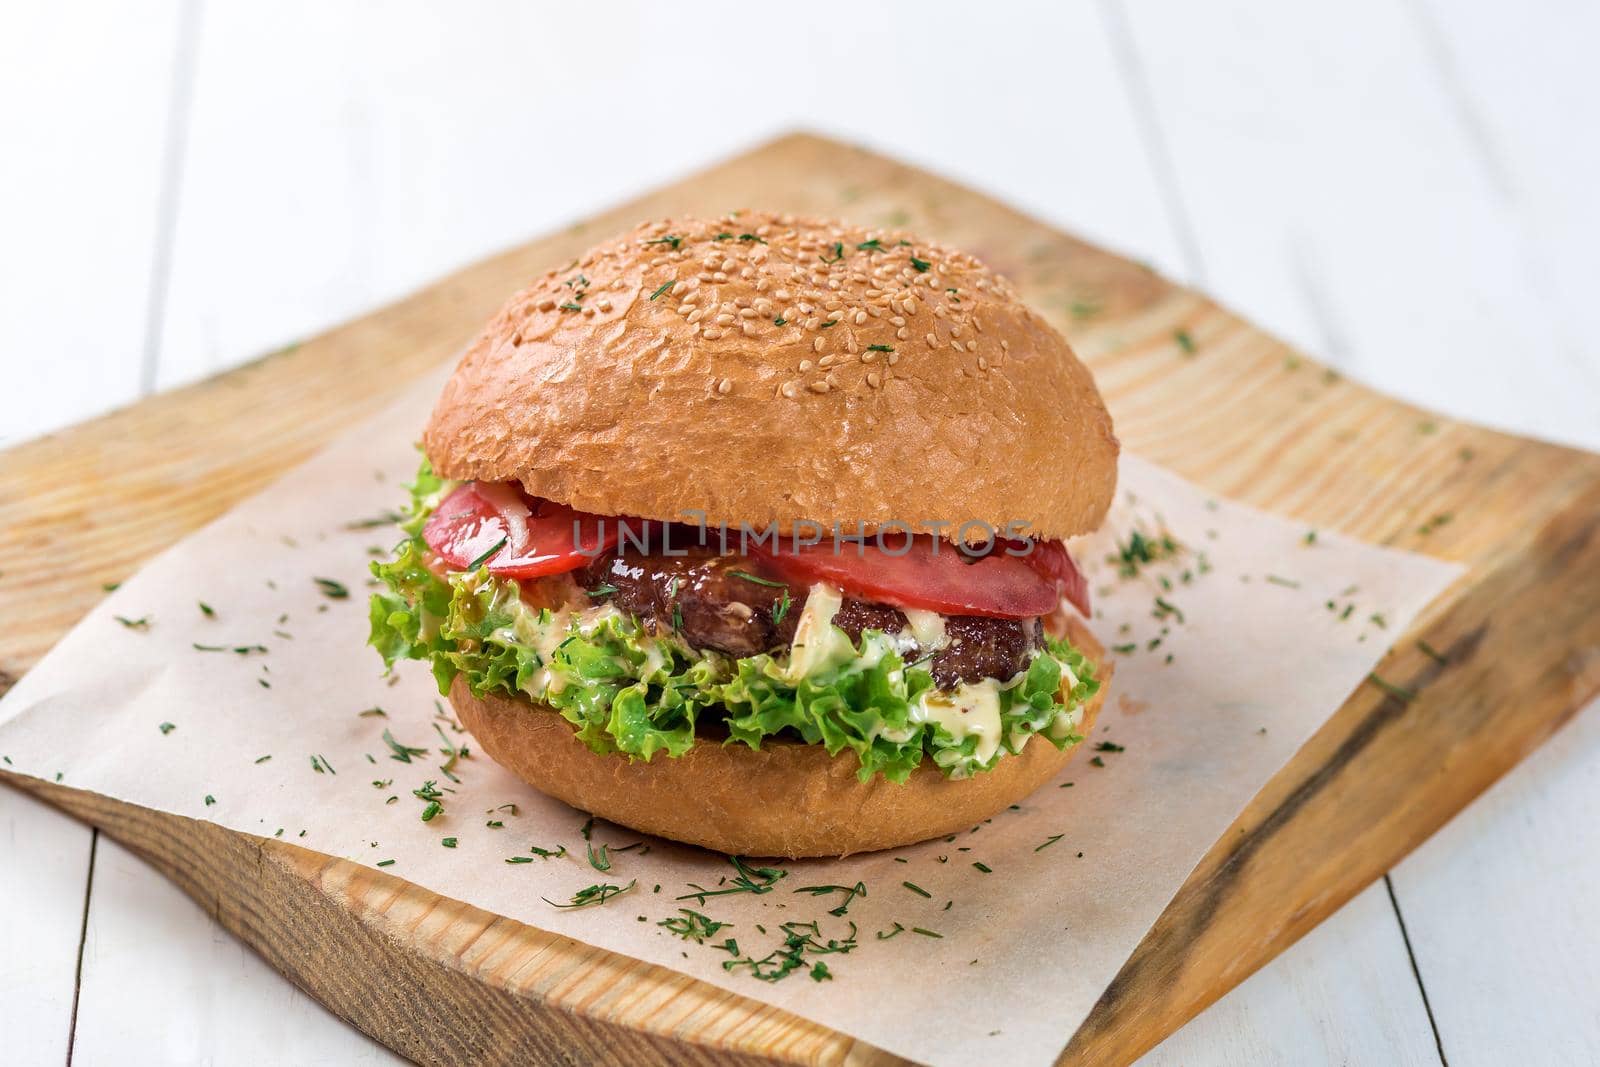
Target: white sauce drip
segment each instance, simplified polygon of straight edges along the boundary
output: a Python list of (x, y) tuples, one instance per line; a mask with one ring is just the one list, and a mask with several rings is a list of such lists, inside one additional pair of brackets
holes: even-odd
[(945, 729), (958, 744), (969, 737), (977, 737), (973, 758), (978, 764), (986, 764), (999, 751), (1002, 735), (1000, 707), (1000, 683), (993, 679), (985, 679), (976, 683), (963, 683), (947, 694), (928, 689), (911, 706), (910, 719), (913, 723), (935, 723)]
[(921, 609), (901, 608), (902, 613), (906, 616), (910, 635), (917, 645), (926, 653), (944, 648), (948, 643), (944, 616), (938, 612)]
[(842, 605), (843, 597), (839, 589), (826, 583), (817, 582), (812, 586), (797, 624), (784, 677), (792, 684), (855, 658), (856, 652), (848, 636), (832, 624), (832, 620)]

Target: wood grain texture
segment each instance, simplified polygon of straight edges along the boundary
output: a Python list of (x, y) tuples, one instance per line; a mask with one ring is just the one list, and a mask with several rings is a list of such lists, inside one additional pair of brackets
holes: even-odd
[[(474, 266), (392, 307), (250, 366), (0, 457), (0, 548), (18, 564), (0, 579), (0, 670), (18, 675), (97, 598), (99, 588), (293, 464), (465, 342), (511, 288), (641, 216), (761, 205), (905, 225), (977, 252), (1017, 281), (1027, 298), (1067, 330), (1097, 375), (1127, 446), (1220, 493), (1362, 538), (1463, 561), (1471, 570), (1390, 653), (1378, 672), (1418, 695), (1408, 700), (1365, 686), (1262, 792), (1203, 862), (1124, 969), (1066, 1054), (1069, 1062), (1126, 1062), (1155, 1043), (1348, 900), (1545, 738), (1600, 686), (1600, 458), (1433, 417), (1338, 378), (1199, 295), (950, 184), (890, 161), (818, 138), (795, 135), (565, 232)], [(668, 973), (502, 921), (341, 862), (30, 782), (149, 856), (301, 985), (390, 1047), (432, 1063), (515, 1056), (538, 1062), (628, 1056), (763, 1056), (793, 1062), (869, 1062), (883, 1055), (815, 1026)], [(443, 1004), (452, 1012), (448, 1035), (411, 1025)], [(1419, 635), (1447, 658), (1442, 665), (1414, 644)], [(416, 991), (449, 988), (433, 1008)]]

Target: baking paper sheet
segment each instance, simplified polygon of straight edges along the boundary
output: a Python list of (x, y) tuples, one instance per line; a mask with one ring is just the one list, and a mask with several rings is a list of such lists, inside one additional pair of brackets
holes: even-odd
[[(365, 643), (369, 551), (389, 549), (398, 532), (363, 522), (398, 506), (417, 457), (412, 445), (439, 385), (431, 378), (390, 411), (147, 565), (87, 617), (0, 702), (0, 755), (9, 769), (382, 868), (444, 895), (775, 1004), (904, 1056), (930, 1063), (1051, 1063), (1199, 859), (1248, 801), (1365, 678), (1389, 643), (1459, 572), (1452, 564), (1354, 542), (1227, 502), (1132, 456), (1124, 459), (1118, 503), (1103, 531), (1072, 546), (1097, 591), (1095, 631), (1117, 654), (1112, 694), (1090, 741), (1060, 777), (1013, 809), (950, 839), (842, 861), (788, 862), (770, 892), (678, 899), (736, 873), (724, 857), (655, 840), (612, 856), (609, 873), (590, 867), (585, 848), (640, 843), (642, 835), (598, 822), (582, 837), (586, 815), (544, 798), (476, 753), (456, 763), (457, 784), (440, 771), (444, 746), (475, 745), (444, 715), (425, 665), (404, 663), (390, 679)], [(759, 982), (719, 944), (734, 937), (742, 955), (761, 957), (782, 943), (781, 923), (815, 921), (822, 940), (856, 934), (853, 951), (820, 956), (832, 978), (814, 981), (809, 963), (780, 982)], [(1182, 550), (1127, 577), (1109, 560), (1135, 531), (1169, 533)], [(727, 924), (702, 946), (658, 926), (683, 906)], [(557, 909), (580, 889), (601, 882), (635, 887), (597, 907)], [(802, 886), (864, 884), (842, 918), (829, 914), (845, 897), (794, 892)], [(430, 780), (445, 788), (443, 812), (425, 824), (416, 791)], [(385, 729), (401, 744), (429, 751), (401, 763), (383, 739)], [(561, 858), (537, 859), (530, 847), (568, 849)]]

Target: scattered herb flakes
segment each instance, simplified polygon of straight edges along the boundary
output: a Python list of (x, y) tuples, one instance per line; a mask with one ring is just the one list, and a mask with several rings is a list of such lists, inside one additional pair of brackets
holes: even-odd
[(971, 866), (984, 874), (992, 873), (992, 868), (982, 862), (974, 861)]
[(504, 827), (503, 821), (490, 819), (486, 821), (486, 828), (499, 829)]
[(810, 977), (815, 981), (831, 980), (833, 977), (826, 965), (823, 961), (816, 961), (813, 966), (810, 972)]
[(910, 258), (910, 265), (919, 273), (926, 273), (931, 267), (931, 263), (912, 255)]
[(768, 579), (741, 570), (730, 570), (726, 573), (731, 577), (737, 578), (767, 587), (787, 589), (786, 583)]
[(605, 583), (593, 589), (586, 591), (586, 595), (592, 598), (597, 598), (611, 595), (619, 591), (619, 587), (609, 583)]
[(1094, 747), (1095, 751), (1118, 753), (1125, 751), (1125, 746), (1109, 741), (1100, 741)]
[(703, 906), (706, 898), (739, 893), (765, 894), (772, 891), (774, 884), (789, 873), (779, 868), (747, 866), (743, 857), (730, 855), (729, 860), (736, 872), (735, 877), (725, 883), (729, 887), (709, 890), (695, 883), (688, 884), (695, 892), (678, 896), (677, 900), (694, 899)]
[(530, 846), (530, 852), (535, 856), (546, 859), (553, 858), (559, 858), (567, 854), (567, 850), (564, 845), (559, 845), (554, 849), (546, 849), (539, 846)]
[(1170, 616), (1174, 618), (1181, 624), (1185, 623), (1185, 617), (1182, 611), (1169, 601), (1157, 595), (1154, 600), (1153, 616), (1158, 619), (1164, 619)]
[(842, 242), (835, 242), (832, 247), (833, 255), (831, 258), (818, 255), (820, 260), (826, 264), (836, 263), (844, 258), (844, 251)]
[(1034, 849), (1036, 853), (1056, 843), (1064, 837), (1064, 833), (1059, 833), (1050, 836), (1041, 844)]
[(387, 717), (387, 713), (381, 707), (375, 706), (358, 712), (358, 717)]
[(1135, 578), (1144, 566), (1175, 557), (1183, 551), (1183, 546), (1164, 529), (1158, 535), (1150, 536), (1135, 528), (1130, 534), (1126, 543), (1118, 542), (1118, 554), (1108, 557), (1109, 562), (1118, 564), (1120, 575), (1125, 578)]
[(675, 278), (664, 283), (651, 293), (649, 300), (652, 301), (669, 292), (675, 286)]
[(592, 842), (586, 846), (587, 860), (591, 867), (598, 871), (607, 872), (611, 870), (612, 865), (609, 846), (602, 844), (597, 853)]
[(1097, 755), (1090, 759), (1090, 764), (1095, 767), (1104, 768), (1106, 765), (1102, 757)]
[(396, 511), (387, 511), (375, 517), (352, 521), (343, 525), (345, 530), (353, 531), (377, 528), (396, 524), (404, 520), (405, 516)]
[(1381, 629), (1387, 629), (1387, 621), (1385, 616), (1381, 613), (1374, 613), (1369, 616), (1369, 622)]
[(145, 630), (149, 628), (151, 621), (151, 617), (147, 615), (134, 619), (118, 615), (113, 617), (123, 626), (128, 629)]
[(1317, 543), (1318, 531), (1314, 529), (1306, 531), (1302, 539), (1303, 543), (1307, 546), (1312, 546)]
[(378, 861), (376, 864), (377, 867), (382, 868), (394, 865), (397, 862), (393, 859), (385, 859), (387, 860)]
[(904, 931), (905, 927), (901, 924), (897, 922), (893, 922), (890, 930), (886, 931), (878, 931), (875, 937), (879, 940), (886, 940), (891, 939)]
[(893, 346), (885, 344), (874, 344), (868, 346), (868, 351), (881, 352), (887, 352), (891, 353), (895, 351)]
[(109, 582), (107, 583), (103, 583), (101, 587), (104, 592), (108, 593), (113, 592), (120, 588), (121, 582)]
[(314, 577), (313, 581), (321, 592), (328, 598), (338, 600), (349, 599), (349, 590), (344, 584), (333, 579), (321, 577)]
[(428, 822), (442, 813), (444, 809), (442, 802), (444, 795), (438, 788), (435, 780), (427, 780), (421, 787), (412, 791), (413, 796), (425, 802), (425, 806), (421, 813), (421, 821)]
[(860, 243), (856, 246), (857, 250), (872, 251), (885, 251), (884, 247), (880, 239), (875, 238)]
[(787, 324), (787, 320), (782, 315), (775, 317), (773, 321), (775, 326), (783, 326)]
[(208, 618), (214, 618), (216, 614), (215, 610), (210, 605), (203, 601), (198, 601), (197, 605), (201, 613)]
[(487, 561), (499, 552), (508, 542), (508, 535), (502, 535), (502, 537), (483, 553), (471, 561), (468, 566), (467, 571), (475, 571)]
[(836, 908), (830, 909), (829, 914), (838, 917), (844, 917), (849, 906), (857, 896), (866, 897), (867, 891), (864, 882), (858, 881), (854, 886), (834, 885), (820, 885), (800, 887), (794, 890), (795, 893), (808, 893), (814, 896), (822, 896), (837, 892), (845, 894), (844, 899)]
[(733, 924), (713, 920), (701, 913), (687, 908), (679, 908), (680, 917), (667, 918), (655, 924), (684, 940), (702, 944), (718, 931)]
[(772, 618), (774, 626), (780, 626), (791, 606), (791, 600), (788, 590), (784, 589), (780, 595), (780, 599), (774, 605), (772, 611)]
[(1369, 673), (1367, 680), (1386, 694), (1405, 703), (1409, 703), (1418, 696), (1416, 691), (1391, 683), (1383, 679), (1375, 673)]
[(1418, 528), (1418, 533), (1425, 536), (1430, 534), (1453, 520), (1453, 513), (1440, 513), (1433, 516)]
[(440, 840), (443, 848), (455, 849), (457, 846), (457, 837), (446, 837)]
[(1447, 657), (1434, 648), (1427, 641), (1419, 639), (1416, 643), (1418, 649), (1430, 658), (1442, 665), (1446, 665), (1449, 662)]
[(1192, 337), (1186, 329), (1179, 329), (1174, 332), (1174, 338), (1180, 348), (1185, 355), (1192, 355), (1196, 353), (1198, 346)]
[(390, 730), (386, 728), (383, 733), (382, 738), (391, 751), (391, 758), (404, 763), (411, 763), (414, 757), (427, 755), (427, 749), (404, 745), (397, 741), (393, 736)]
[(588, 841), (592, 839), (593, 828), (595, 820), (594, 816), (590, 815), (584, 824), (580, 827), (579, 831), (584, 840)]
[(568, 903), (558, 903), (547, 898), (541, 898), (554, 907), (566, 909), (601, 905), (612, 898), (623, 894), (633, 889), (637, 880), (632, 880), (625, 887), (606, 883), (587, 886), (577, 891)]
[(506, 858), (504, 862), (508, 864), (530, 864), (534, 862), (533, 856), (524, 856), (518, 855)]
[(1265, 576), (1265, 580), (1269, 583), (1292, 589), (1299, 589), (1301, 586), (1298, 581), (1293, 580), (1276, 575), (1269, 574)]
[(851, 922), (849, 935), (842, 939), (823, 938), (818, 923), (787, 922), (780, 926), (785, 938), (781, 946), (759, 959), (750, 956), (728, 960), (723, 963), (725, 970), (730, 971), (743, 967), (749, 968), (752, 976), (760, 980), (771, 982), (778, 981), (817, 962), (806, 958), (807, 954), (818, 955), (849, 952), (857, 946), (855, 925)]
[(925, 898), (931, 899), (932, 894), (916, 884), (909, 881), (905, 881), (901, 883), (905, 888)]
[(169, 734), (176, 729), (176, 725), (170, 722), (162, 722), (158, 727), (160, 733), (164, 736)]
[(272, 758), (271, 754), (267, 754), (256, 758), (253, 762), (258, 765), (271, 760)]
[(216, 802), (214, 796), (207, 794), (204, 798), (204, 804), (207, 806), (213, 806)]
[(683, 242), (683, 238), (675, 235), (668, 234), (661, 237), (648, 240), (643, 243), (647, 245), (662, 244), (668, 245), (671, 250), (675, 251), (679, 249)]

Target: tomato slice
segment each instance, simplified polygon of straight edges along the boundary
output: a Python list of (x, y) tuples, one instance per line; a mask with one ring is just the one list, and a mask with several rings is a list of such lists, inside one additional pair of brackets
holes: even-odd
[(450, 570), (461, 571), (486, 563), (490, 573), (500, 577), (523, 579), (563, 573), (574, 570), (617, 543), (616, 523), (551, 501), (528, 497), (515, 484), (467, 482), (454, 490), (439, 505), (423, 526), (423, 538), (431, 550)]
[(881, 548), (870, 541), (859, 553), (854, 545), (835, 546), (827, 542), (806, 546), (781, 545), (775, 550), (751, 545), (752, 553), (785, 579), (797, 582), (826, 581), (857, 597), (899, 607), (932, 610), (946, 614), (1012, 618), (1038, 617), (1054, 610), (1058, 602), (1055, 579), (1021, 558), (998, 551), (979, 559), (967, 559), (953, 544), (920, 534), (907, 542), (903, 536)]
[(1032, 550), (1022, 560), (1054, 582), (1060, 595), (1075, 607), (1086, 618), (1091, 615), (1089, 590), (1087, 580), (1064, 547), (1059, 541), (1036, 541), (1032, 542)]

